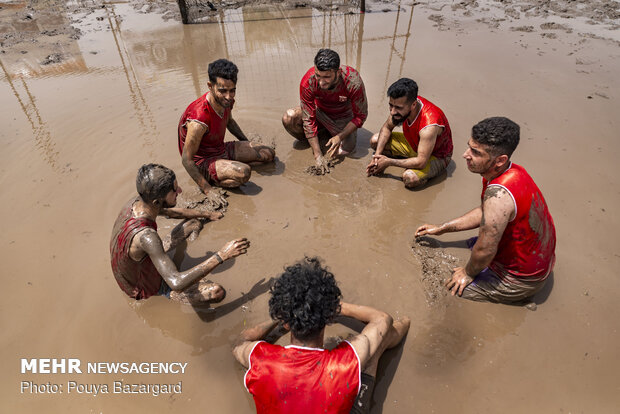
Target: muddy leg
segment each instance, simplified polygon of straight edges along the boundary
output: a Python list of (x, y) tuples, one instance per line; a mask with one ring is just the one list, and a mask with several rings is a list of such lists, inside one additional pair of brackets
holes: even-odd
[(215, 163), (216, 172), (220, 186), (228, 188), (234, 188), (242, 185), (249, 181), (251, 174), (251, 169), (249, 165), (238, 161), (219, 159)]
[(295, 107), (287, 110), (284, 114), (282, 118), (282, 122), (284, 127), (287, 132), (295, 138), (302, 141), (306, 139), (303, 129), (302, 112), (300, 107)]
[(275, 150), (271, 147), (255, 142), (235, 142), (235, 160), (243, 163), (256, 162), (272, 162), (275, 157)]
[(219, 302), (225, 297), (225, 291), (220, 284), (215, 283), (204, 280), (200, 280), (199, 282), (193, 284), (181, 292), (172, 291), (170, 295), (170, 299), (186, 304), (195, 305), (203, 305), (208, 303)]
[(191, 219), (189, 220), (185, 220), (180, 223), (174, 227), (170, 234), (164, 239), (163, 244), (164, 250), (168, 252), (178, 246), (182, 242), (184, 241), (193, 234), (198, 234), (203, 227), (203, 224), (199, 220), (195, 219)]

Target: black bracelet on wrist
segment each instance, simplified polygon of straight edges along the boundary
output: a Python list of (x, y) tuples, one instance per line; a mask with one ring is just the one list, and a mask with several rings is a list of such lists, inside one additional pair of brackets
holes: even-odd
[(217, 260), (219, 264), (222, 264), (224, 261), (221, 257), (217, 251), (214, 255), (214, 256)]

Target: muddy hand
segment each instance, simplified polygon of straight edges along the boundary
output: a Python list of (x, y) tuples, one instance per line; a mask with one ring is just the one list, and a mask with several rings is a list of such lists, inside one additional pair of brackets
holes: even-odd
[(316, 158), (316, 165), (318, 174), (323, 175), (330, 172), (330, 170), (327, 159), (324, 156), (320, 155), (320, 156)]
[(206, 195), (206, 199), (211, 206), (215, 209), (226, 207), (228, 204), (227, 200), (225, 199), (223, 195), (214, 189), (210, 190)]
[(431, 224), (424, 224), (417, 229), (415, 233), (415, 238), (427, 235), (440, 235), (444, 233), (444, 232), (441, 227), (442, 226), (438, 226)]
[(221, 212), (206, 212), (204, 217), (209, 220), (212, 221), (216, 221), (221, 219), (225, 215)]
[(328, 148), (326, 154), (329, 159), (333, 158), (336, 152), (340, 146), (342, 140), (341, 140), (340, 136), (336, 135), (329, 140), (326, 145)]
[(473, 278), (468, 275), (463, 267), (458, 267), (453, 270), (453, 274), (451, 279), (447, 281), (445, 285), (451, 292), (452, 296), (456, 294), (461, 296), (466, 286), (473, 282)]
[(238, 256), (247, 252), (247, 250), (250, 246), (250, 242), (245, 238), (240, 239), (232, 240), (222, 247), (222, 248), (218, 253), (224, 261)]

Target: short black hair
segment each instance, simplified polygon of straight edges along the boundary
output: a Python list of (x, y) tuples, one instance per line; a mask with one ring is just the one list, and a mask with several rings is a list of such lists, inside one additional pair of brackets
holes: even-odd
[(490, 117), (481, 121), (472, 127), (472, 140), (487, 147), (492, 156), (507, 155), (509, 159), (518, 145), (520, 138), (520, 126), (506, 117)]
[(407, 97), (407, 102), (412, 102), (416, 100), (418, 96), (418, 87), (417, 83), (413, 80), (408, 78), (401, 78), (388, 87), (387, 96), (396, 99), (405, 96)]
[(209, 81), (214, 84), (217, 82), (217, 77), (233, 81), (233, 83), (237, 83), (238, 68), (234, 63), (226, 59), (219, 59), (212, 62), (208, 65), (208, 71)]
[(271, 288), (271, 297), (269, 301), (270, 315), (272, 319), (288, 324), (295, 337), (301, 340), (315, 339), (327, 324), (333, 321), (334, 317), (338, 315), (340, 311), (341, 292), (336, 283), (334, 276), (327, 268), (322, 266), (319, 257), (306, 257), (302, 260), (285, 268), (284, 272), (275, 281)]
[(152, 202), (156, 200), (164, 198), (170, 191), (174, 191), (174, 182), (176, 178), (175, 173), (170, 169), (162, 165), (152, 163), (143, 165), (139, 170), (136, 179), (136, 185), (137, 191), (144, 202)]
[(329, 49), (320, 49), (317, 53), (314, 59), (314, 64), (317, 69), (321, 71), (334, 70), (339, 69), (340, 65), (340, 59), (338, 53), (333, 50)]

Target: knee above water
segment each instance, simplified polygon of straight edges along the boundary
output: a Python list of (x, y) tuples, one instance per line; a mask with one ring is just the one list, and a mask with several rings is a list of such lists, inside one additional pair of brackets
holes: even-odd
[(413, 188), (418, 186), (421, 182), (419, 178), (414, 172), (410, 171), (405, 171), (402, 176), (403, 181), (405, 186), (408, 188)]

